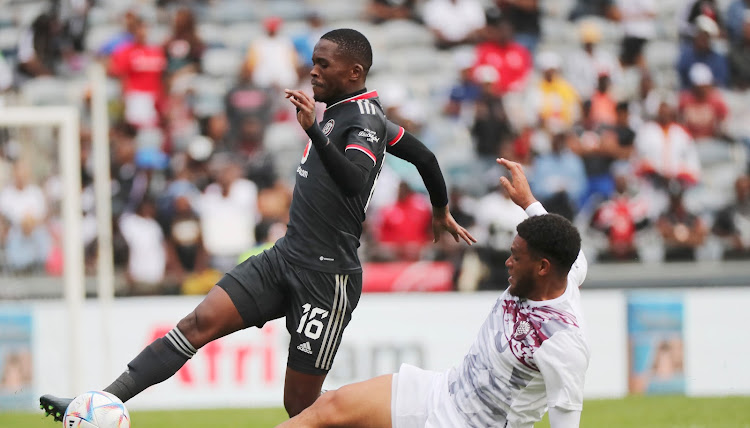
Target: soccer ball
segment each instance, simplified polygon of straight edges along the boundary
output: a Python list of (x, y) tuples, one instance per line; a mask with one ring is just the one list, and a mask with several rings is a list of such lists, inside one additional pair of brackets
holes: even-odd
[(63, 420), (63, 427), (68, 428), (130, 428), (130, 417), (128, 411), (122, 401), (112, 394), (102, 391), (90, 391), (76, 397), (67, 408)]

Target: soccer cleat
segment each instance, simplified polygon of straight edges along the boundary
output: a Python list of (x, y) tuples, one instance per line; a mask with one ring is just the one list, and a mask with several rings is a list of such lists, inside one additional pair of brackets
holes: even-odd
[(53, 416), (54, 421), (62, 422), (66, 410), (68, 406), (74, 399), (62, 398), (47, 394), (40, 397), (40, 406), (45, 413), (46, 416)]

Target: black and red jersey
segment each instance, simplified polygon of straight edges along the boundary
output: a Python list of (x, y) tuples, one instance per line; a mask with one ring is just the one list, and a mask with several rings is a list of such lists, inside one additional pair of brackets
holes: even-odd
[(366, 210), (382, 167), (387, 143), (386, 128), (386, 119), (376, 91), (369, 91), (351, 96), (328, 106), (320, 123), (320, 127), (333, 145), (350, 159), (365, 156), (372, 162), (367, 182), (359, 194), (351, 197), (346, 196), (328, 172), (311, 141), (307, 143), (297, 170), (296, 180), (290, 212), (290, 219), (286, 236), (277, 242), (276, 246), (290, 262), (318, 271), (334, 273), (350, 273), (361, 272), (361, 265), (357, 254)]

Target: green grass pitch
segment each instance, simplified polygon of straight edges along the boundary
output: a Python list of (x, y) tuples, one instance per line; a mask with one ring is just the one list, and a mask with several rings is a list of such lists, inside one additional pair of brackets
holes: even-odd
[[(750, 428), (750, 397), (704, 398), (690, 398), (678, 396), (631, 397), (620, 400), (590, 400), (585, 402), (581, 424), (581, 428)], [(286, 418), (283, 409), (220, 409), (215, 410), (152, 412), (136, 412), (132, 414), (134, 428), (162, 428), (166, 427), (185, 428), (199, 427), (226, 428), (232, 427), (259, 428), (272, 427)], [(45, 419), (41, 414), (0, 413), (0, 428), (54, 427), (60, 425), (52, 422), (49, 418)], [(547, 417), (535, 428), (549, 428)]]

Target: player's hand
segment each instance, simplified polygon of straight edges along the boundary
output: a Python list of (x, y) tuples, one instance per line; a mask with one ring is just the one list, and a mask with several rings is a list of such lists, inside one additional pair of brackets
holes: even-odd
[(532, 193), (521, 164), (502, 158), (496, 160), (497, 163), (507, 168), (511, 174), (512, 181), (504, 177), (500, 177), (500, 182), (507, 192), (514, 203), (524, 209), (536, 201)]
[(443, 232), (446, 231), (452, 235), (457, 243), (462, 238), (469, 246), (478, 241), (464, 228), (458, 224), (452, 216), (447, 206), (444, 208), (433, 208), (432, 226), (434, 238), (433, 242), (435, 243), (439, 242)]
[(290, 100), (297, 110), (297, 120), (305, 131), (314, 124), (316, 119), (315, 108), (315, 102), (312, 97), (300, 90), (295, 90), (285, 89), (285, 97)]

